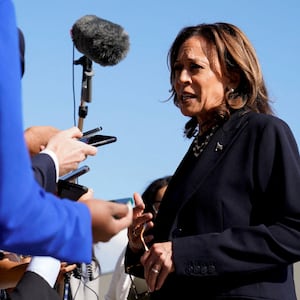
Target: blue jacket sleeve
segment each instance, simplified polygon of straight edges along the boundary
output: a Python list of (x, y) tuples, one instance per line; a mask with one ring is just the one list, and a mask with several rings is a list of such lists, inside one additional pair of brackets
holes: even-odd
[(34, 255), (46, 255), (70, 262), (90, 262), (92, 251), (91, 217), (87, 207), (83, 204), (66, 200), (60, 200), (55, 196), (44, 191), (34, 179), (29, 156), (27, 152), (23, 135), (23, 127), (21, 97), (21, 72), (18, 48), (18, 38), (14, 7), (11, 0), (0, 0), (0, 248), (13, 252)]

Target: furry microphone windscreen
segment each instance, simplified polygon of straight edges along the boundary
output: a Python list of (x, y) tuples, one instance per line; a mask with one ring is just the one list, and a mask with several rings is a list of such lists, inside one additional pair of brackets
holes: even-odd
[(71, 36), (77, 50), (82, 53), (91, 60), (103, 66), (111, 66), (115, 65), (125, 58), (128, 52), (130, 44), (128, 35), (121, 26), (100, 18), (94, 15), (86, 15), (75, 22), (71, 30)]

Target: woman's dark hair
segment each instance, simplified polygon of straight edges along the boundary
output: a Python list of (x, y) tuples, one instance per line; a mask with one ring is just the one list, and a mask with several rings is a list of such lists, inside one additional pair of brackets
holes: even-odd
[(145, 190), (142, 195), (142, 198), (145, 204), (145, 212), (149, 212), (153, 213), (154, 212), (153, 208), (153, 204), (154, 204), (156, 200), (157, 192), (162, 188), (168, 185), (172, 177), (173, 176), (166, 176), (159, 178), (151, 182)]
[[(171, 94), (170, 98), (173, 98), (174, 103), (177, 107), (177, 95), (174, 88), (175, 73), (174, 64), (177, 58), (181, 45), (188, 39), (195, 36), (199, 36), (205, 40), (206, 44), (203, 50), (207, 56), (213, 68), (214, 64), (213, 58), (215, 53), (218, 58), (221, 68), (222, 74), (230, 79), (237, 75), (239, 76), (240, 82), (231, 97), (225, 99), (221, 106), (213, 110), (209, 117), (212, 124), (229, 118), (232, 111), (243, 107), (261, 113), (272, 114), (272, 110), (269, 103), (268, 95), (259, 63), (255, 50), (246, 36), (239, 28), (231, 24), (225, 23), (219, 23), (207, 24), (203, 23), (198, 25), (183, 28), (178, 34), (170, 48), (168, 55), (168, 62), (170, 70)], [(196, 134), (198, 124), (196, 118), (192, 117), (186, 124), (185, 129), (185, 135), (189, 138)]]

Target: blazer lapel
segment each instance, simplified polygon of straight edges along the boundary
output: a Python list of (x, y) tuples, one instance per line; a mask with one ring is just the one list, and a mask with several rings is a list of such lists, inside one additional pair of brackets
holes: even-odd
[[(199, 158), (196, 162), (195, 166), (192, 170), (188, 176), (188, 180), (184, 183), (188, 186), (186, 186), (186, 192), (184, 195), (184, 199), (182, 199), (181, 206), (188, 200), (203, 182), (207, 176), (213, 169), (217, 167), (218, 163), (222, 160), (226, 153), (230, 148), (230, 145), (235, 142), (241, 132), (248, 122), (248, 113), (243, 110), (235, 112), (228, 121), (224, 123), (222, 127), (218, 129), (205, 149)], [(179, 173), (179, 178), (182, 178)]]
[[(206, 177), (213, 169), (217, 167), (219, 162), (223, 159), (229, 149), (231, 144), (235, 142), (239, 135), (248, 123), (248, 116), (250, 112), (242, 110), (235, 113), (216, 132), (198, 159), (194, 159), (192, 151), (192, 144), (190, 147), (173, 176), (160, 207), (164, 219), (160, 221), (160, 213), (158, 213), (156, 220), (159, 224), (161, 221), (164, 225), (160, 227), (161, 232), (157, 233), (160, 236), (166, 236), (167, 231), (172, 232), (171, 228), (176, 226), (176, 221), (181, 209), (202, 184)], [(168, 207), (168, 212), (163, 213), (164, 207)], [(162, 231), (162, 227), (164, 228), (164, 234)]]

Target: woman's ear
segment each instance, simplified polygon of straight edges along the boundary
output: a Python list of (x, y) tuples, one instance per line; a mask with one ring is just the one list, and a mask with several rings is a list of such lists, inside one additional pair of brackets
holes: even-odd
[(227, 86), (229, 86), (231, 88), (235, 89), (239, 86), (240, 80), (240, 74), (237, 72), (231, 72), (233, 73), (229, 76), (231, 77), (229, 81)]

